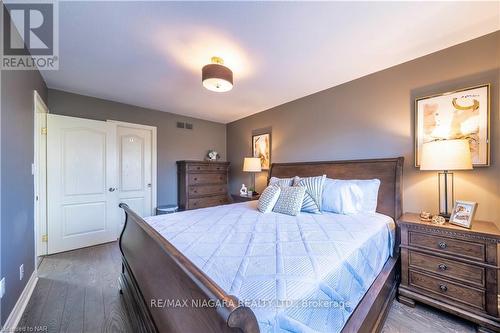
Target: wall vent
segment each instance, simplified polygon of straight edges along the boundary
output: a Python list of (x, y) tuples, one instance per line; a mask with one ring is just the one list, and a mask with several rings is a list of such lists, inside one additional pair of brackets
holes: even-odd
[(177, 122), (177, 128), (183, 128), (181, 129), (185, 128), (185, 123), (183, 122)]
[(193, 129), (193, 124), (189, 123), (185, 123), (185, 128), (191, 130)]

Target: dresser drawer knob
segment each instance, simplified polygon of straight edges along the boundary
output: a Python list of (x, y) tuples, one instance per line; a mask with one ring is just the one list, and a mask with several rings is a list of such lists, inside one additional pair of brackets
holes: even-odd
[(442, 241), (438, 243), (438, 246), (443, 249), (445, 249), (447, 246), (448, 245), (444, 242)]
[(438, 266), (439, 270), (443, 271), (447, 270), (447, 266), (444, 264), (439, 264)]
[(440, 283), (439, 288), (442, 292), (446, 292), (447, 290), (447, 286), (443, 284), (441, 284)]

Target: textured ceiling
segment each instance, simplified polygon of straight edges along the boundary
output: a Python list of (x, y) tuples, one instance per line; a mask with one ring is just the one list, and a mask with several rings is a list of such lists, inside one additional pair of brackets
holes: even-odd
[[(266, 109), (483, 35), (500, 29), (500, 2), (315, 2), (59, 2), (59, 16), (60, 70), (42, 72), (48, 87), (219, 122), (227, 123)], [(215, 55), (224, 58), (226, 65), (234, 71), (234, 89), (226, 93), (214, 93), (203, 88), (201, 82), (201, 67)]]

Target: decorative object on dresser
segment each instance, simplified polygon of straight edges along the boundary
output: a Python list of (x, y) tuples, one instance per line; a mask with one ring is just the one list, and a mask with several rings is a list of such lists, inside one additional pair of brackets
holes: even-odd
[(464, 229), (447, 223), (443, 225), (437, 225), (427, 222), (421, 221), (418, 214), (405, 214), (397, 221), (401, 234), (401, 280), (398, 299), (402, 303), (413, 307), (417, 301), (427, 304), (479, 324), (482, 332), (500, 331), (500, 319), (498, 309), (498, 272), (499, 268), (498, 247), (500, 240), (500, 231), (493, 222), (475, 221), (471, 229)]
[(467, 140), (441, 140), (425, 143), (422, 148), (422, 154), (420, 170), (432, 170), (443, 171), (438, 173), (439, 207), (440, 215), (448, 219), (450, 216), (449, 208), (451, 208), (454, 200), (453, 175), (449, 170), (468, 170), (472, 169), (472, 164), (469, 144)]
[(213, 206), (230, 203), (227, 190), (229, 162), (209, 161), (177, 161), (178, 187), (178, 205), (181, 210), (187, 210)]
[(256, 200), (259, 200), (260, 196), (260, 194), (255, 194), (251, 196), (250, 195), (232, 194), (231, 195), (232, 199), (234, 203), (244, 202)]
[(208, 161), (218, 161), (220, 158), (220, 156), (218, 152), (212, 149), (207, 152), (206, 159)]
[(473, 202), (461, 201), (457, 200), (455, 203), (449, 222), (456, 225), (468, 228), (471, 228), (472, 220), (473, 220), (477, 205), (477, 203)]
[(243, 171), (251, 173), (251, 183), (249, 187), (247, 192), (249, 195), (258, 194), (255, 189), (255, 173), (260, 172), (262, 171), (261, 166), (261, 161), (259, 158), (251, 157), (245, 157), (244, 160), (243, 167)]
[(436, 95), (418, 98), (415, 101), (415, 167), (420, 166), (422, 145), (435, 140), (447, 140), (464, 139), (468, 141), (471, 148), (472, 162), (475, 167), (490, 165), (490, 83)]

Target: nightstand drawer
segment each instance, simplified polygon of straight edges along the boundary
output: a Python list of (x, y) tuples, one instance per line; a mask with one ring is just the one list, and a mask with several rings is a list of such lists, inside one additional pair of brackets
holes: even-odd
[(434, 294), (433, 298), (436, 298), (436, 295), (446, 301), (446, 299), (453, 301), (457, 301), (469, 307), (473, 307), (485, 311), (485, 293), (484, 291), (471, 288), (425, 274), (410, 270), (409, 273), (409, 283), (411, 286), (419, 288)]
[(462, 263), (452, 260), (445, 259), (413, 251), (409, 251), (409, 261), (410, 267), (418, 268), (441, 276), (463, 281), (464, 283), (474, 285), (480, 287), (485, 287), (485, 269), (483, 268), (468, 264)]
[(409, 232), (409, 245), (425, 248), (435, 251), (436, 250), (452, 255), (456, 255), (484, 262), (485, 260), (485, 248), (484, 244), (464, 241), (450, 238), (437, 236), (415, 232)]

